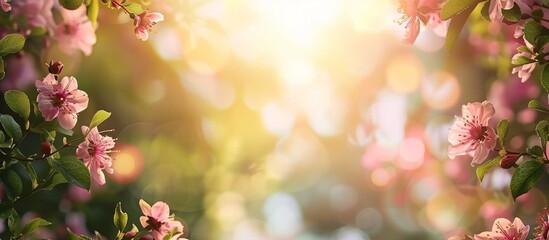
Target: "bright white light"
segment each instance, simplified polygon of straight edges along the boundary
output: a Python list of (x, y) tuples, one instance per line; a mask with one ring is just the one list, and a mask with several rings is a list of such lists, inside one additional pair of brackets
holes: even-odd
[(295, 44), (301, 47), (308, 47), (315, 42), (315, 36), (320, 28), (332, 23), (340, 12), (339, 10), (341, 1), (337, 0), (303, 0), (299, 1), (289, 0), (279, 0), (275, 1), (269, 0), (250, 1), (253, 8), (269, 23), (273, 25), (277, 31), (289, 39)]

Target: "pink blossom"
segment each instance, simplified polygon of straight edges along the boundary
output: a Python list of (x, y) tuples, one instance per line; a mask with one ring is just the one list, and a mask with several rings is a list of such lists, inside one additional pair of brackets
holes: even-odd
[(10, 11), (11, 10), (11, 6), (10, 3), (6, 2), (9, 0), (0, 0), (0, 9), (1, 7), (3, 11), (6, 12)]
[(170, 215), (170, 211), (169, 207), (165, 202), (159, 201), (157, 202), (151, 207), (148, 203), (141, 199), (139, 202), (140, 207), (144, 215), (140, 217), (140, 221), (143, 227), (147, 228), (150, 224), (151, 233), (155, 240), (161, 240), (167, 235), (175, 230), (180, 233), (177, 233), (169, 239), (181, 239), (179, 238), (182, 234), (183, 230), (183, 225), (178, 221), (174, 219), (174, 215)]
[(59, 84), (53, 74), (48, 74), (43, 81), (38, 80), (34, 81), (39, 93), (37, 97), (38, 107), (42, 115), (46, 121), (50, 121), (59, 116), (59, 123), (62, 128), (71, 129), (76, 125), (77, 119), (77, 114), (87, 108), (88, 104), (88, 96), (84, 91), (78, 90), (77, 80), (73, 77), (64, 77)]
[(142, 40), (145, 41), (148, 39), (148, 32), (152, 31), (152, 27), (157, 23), (164, 20), (164, 16), (160, 13), (156, 12), (148, 13), (148, 11), (146, 11), (136, 16), (134, 20), (135, 28), (134, 32), (135, 32), (137, 38)]
[(85, 5), (75, 10), (69, 10), (62, 8), (58, 8), (63, 18), (62, 22), (58, 23), (54, 31), (54, 36), (57, 40), (61, 51), (67, 54), (71, 54), (75, 49), (79, 49), (87, 56), (91, 54), (93, 45), (96, 43), (96, 38), (94, 29), (86, 14), (86, 10)]
[(8, 90), (14, 89), (18, 89), (23, 90), (33, 83), (38, 77), (36, 70), (34, 59), (31, 55), (21, 51), (20, 53), (4, 57), (5, 71), (6, 74), (3, 80), (0, 81), (0, 91), (4, 92)]
[(419, 18), (415, 17), (411, 18), (410, 19), (405, 28), (405, 37), (404, 42), (408, 44), (413, 44), (417, 38), (419, 34), (420, 28), (420, 22)]
[(436, 35), (443, 37), (445, 37), (448, 31), (448, 27), (447, 22), (442, 20), (440, 16), (440, 11), (435, 11), (437, 12), (431, 12), (425, 15), (428, 17), (428, 25), (433, 31)]
[(549, 213), (546, 207), (541, 213), (539, 213), (536, 219), (537, 226), (535, 229), (534, 236), (533, 240), (545, 240), (549, 239)]
[(52, 14), (52, 9), (54, 2), (53, 0), (43, 0), (39, 1), (33, 0), (18, 0), (13, 2), (13, 14), (16, 16), (24, 16), (26, 19), (29, 26), (34, 27), (45, 27), (49, 29), (55, 26)]
[(477, 102), (467, 104), (462, 106), (462, 117), (456, 116), (456, 120), (450, 129), (448, 139), (450, 143), (448, 150), (448, 155), (452, 160), (457, 156), (465, 155), (467, 154), (473, 157), (471, 164), (479, 164), (486, 159), (490, 150), (494, 148), (496, 143), (496, 135), (494, 129), (488, 126), (488, 122), (495, 112), (493, 105), (486, 101), (481, 103)]
[(503, 9), (508, 10), (514, 7), (514, 0), (491, 0), (489, 10), (489, 16), (492, 22), (500, 21), (503, 19), (502, 10)]
[[(531, 62), (533, 63), (528, 63), (520, 66), (514, 67), (512, 70), (512, 74), (517, 74), (518, 72), (518, 77), (521, 78), (521, 82), (523, 82), (527, 81), (530, 77), (534, 69), (536, 68), (537, 62)], [(516, 53), (512, 58), (512, 62), (516, 62), (519, 58), (523, 57), (529, 59), (535, 59), (536, 56), (532, 54), (533, 50), (533, 45), (529, 43), (525, 38), (524, 40), (526, 47), (531, 51), (525, 51)]]
[(420, 27), (421, 23), (428, 25), (436, 31), (437, 35), (444, 36), (445, 34), (446, 26), (440, 17), (440, 6), (443, 2), (439, 0), (400, 0), (400, 10), (403, 14), (403, 16), (399, 21), (400, 23), (407, 22), (405, 28), (405, 37), (404, 42), (408, 44), (413, 44), (417, 38), (420, 31)]
[(105, 184), (105, 177), (103, 170), (110, 174), (114, 172), (112, 165), (112, 158), (108, 155), (115, 145), (114, 139), (108, 136), (104, 136), (99, 133), (97, 127), (92, 128), (91, 130), (86, 126), (82, 126), (81, 130), (83, 134), (89, 133), (83, 142), (79, 144), (76, 150), (76, 156), (81, 159), (88, 168), (94, 180), (101, 185)]
[(519, 218), (515, 218), (513, 222), (511, 222), (507, 219), (503, 218), (499, 218), (495, 220), (492, 229), (492, 231), (488, 231), (473, 235), (475, 240), (524, 240), (527, 238), (530, 227), (524, 224)]

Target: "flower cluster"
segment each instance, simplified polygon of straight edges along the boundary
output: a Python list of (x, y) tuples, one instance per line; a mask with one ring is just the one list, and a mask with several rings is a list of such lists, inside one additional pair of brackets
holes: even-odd
[(145, 216), (140, 217), (140, 221), (143, 227), (150, 229), (152, 236), (156, 239), (163, 239), (168, 235), (170, 235), (170, 240), (175, 239), (181, 239), (179, 238), (183, 233), (183, 225), (178, 221), (174, 219), (174, 215), (170, 215), (170, 211), (169, 206), (165, 203), (160, 201), (155, 203), (152, 207), (146, 202), (143, 200), (139, 200), (139, 205), (144, 215)]
[[(0, 0), (1, 15), (0, 30), (0, 77), (3, 96), (8, 109), (2, 109), (0, 116), (0, 203), (3, 211), (2, 220), (7, 218), (9, 230), (1, 235), (13, 239), (33, 238), (33, 233), (40, 227), (52, 224), (42, 218), (34, 218), (24, 226), (15, 207), (22, 201), (32, 196), (35, 192), (50, 190), (60, 184), (67, 183), (74, 185), (69, 192), (78, 186), (88, 195), (94, 181), (98, 185), (107, 184), (105, 173), (114, 174), (113, 158), (110, 154), (114, 152), (115, 139), (98, 130), (98, 126), (110, 117), (111, 113), (103, 110), (97, 111), (87, 125), (82, 124), (79, 115), (91, 104), (87, 93), (79, 88), (77, 79), (72, 76), (60, 76), (64, 66), (60, 61), (47, 63), (48, 74), (36, 81), (39, 75), (34, 63), (43, 61), (43, 57), (48, 55), (46, 49), (55, 47), (68, 57), (73, 58), (80, 52), (87, 56), (91, 55), (97, 40), (96, 33), (99, 6), (101, 1), (107, 8), (122, 9), (134, 20), (135, 27), (134, 32), (137, 38), (146, 41), (155, 24), (165, 19), (161, 13), (144, 10), (138, 2), (112, 0), (108, 1), (54, 0)], [(127, 214), (122, 212), (119, 205), (115, 214), (115, 222), (119, 230), (118, 239), (181, 239), (183, 235), (183, 224), (170, 215), (169, 206), (163, 202), (158, 202), (151, 206), (141, 199), (139, 203), (144, 215), (140, 220), (144, 229), (139, 231), (136, 227), (126, 233)], [(31, 83), (28, 79), (32, 80), (38, 93), (33, 102), (26, 93), (15, 89), (26, 89)], [(87, 236), (77, 235), (67, 228), (68, 239), (91, 239)], [(33, 146), (40, 152), (31, 154), (21, 150), (24, 145), (26, 149)], [(72, 131), (80, 123), (81, 135)], [(29, 188), (23, 189), (19, 187), (28, 184)], [(66, 225), (72, 228), (69, 219)]]
[(477, 165), (483, 162), (488, 155), (489, 151), (495, 147), (496, 143), (496, 134), (493, 128), (488, 125), (489, 119), (494, 115), (495, 111), (493, 105), (486, 101), (481, 103), (477, 102), (468, 104), (462, 106), (462, 116), (460, 117), (456, 116), (456, 120), (454, 124), (450, 129), (448, 139), (451, 144), (448, 149), (448, 155), (451, 159), (461, 155), (469, 155), (473, 157), (472, 164)]
[(84, 163), (88, 168), (93, 178), (98, 184), (102, 185), (106, 183), (103, 171), (104, 170), (110, 174), (114, 172), (112, 165), (112, 158), (108, 154), (113, 150), (111, 150), (115, 145), (114, 139), (108, 136), (102, 136), (96, 127), (90, 129), (86, 126), (82, 126), (82, 133), (86, 136), (85, 141), (79, 144), (76, 150), (76, 156), (80, 159), (82, 159)]
[[(546, 3), (530, 0), (491, 0), (485, 3), (478, 1), (465, 2), (457, 0), (438, 1), (434, 0), (401, 0), (399, 10), (404, 15), (398, 22), (402, 24), (406, 21), (404, 42), (412, 45), (420, 32), (420, 25), (430, 26), (438, 36), (446, 36), (446, 31), (453, 33), (446, 38), (446, 49), (452, 49), (466, 20), (473, 12), (477, 5), (484, 4), (482, 11), (483, 17), (488, 20), (494, 25), (514, 28), (514, 34), (509, 38), (504, 35), (506, 42), (520, 44), (516, 51), (511, 60), (513, 67), (510, 73), (515, 74), (524, 82), (529, 79), (537, 66), (547, 65), (549, 53), (549, 41), (547, 37), (549, 30), (549, 22), (546, 15), (549, 10)], [(446, 22), (450, 20), (451, 24), (446, 28)]]
[(78, 85), (77, 80), (73, 77), (63, 77), (59, 83), (56, 79), (56, 76), (52, 74), (48, 74), (43, 80), (36, 80), (35, 84), (39, 93), (36, 100), (38, 103), (38, 107), (42, 115), (46, 121), (51, 121), (58, 116), (60, 126), (66, 129), (72, 129), (76, 125), (77, 119), (77, 114), (87, 108), (89, 100), (87, 94), (83, 91), (78, 89)]
[(438, 34), (445, 37), (446, 31), (446, 24), (440, 19), (440, 11), (443, 1), (441, 0), (401, 0), (399, 11), (403, 14), (402, 18), (397, 22), (402, 23), (406, 22), (406, 34), (404, 42), (408, 44), (413, 44), (418, 36), (420, 31), (420, 26), (422, 23), (430, 27)]

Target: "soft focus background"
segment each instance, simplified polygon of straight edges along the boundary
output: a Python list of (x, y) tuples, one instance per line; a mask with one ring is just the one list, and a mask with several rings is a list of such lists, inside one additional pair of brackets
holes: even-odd
[[(76, 75), (81, 89), (89, 93), (91, 106), (79, 117), (87, 120), (99, 108), (114, 113), (101, 129), (116, 129), (111, 135), (117, 138), (115, 174), (108, 177), (106, 186), (95, 186), (90, 193), (67, 186), (35, 196), (42, 202), (28, 201), (19, 207), (29, 218), (38, 212), (49, 220), (65, 223), (75, 232), (89, 234), (96, 230), (107, 236), (115, 234), (111, 219), (115, 204), (120, 201), (133, 223), (138, 224), (138, 198), (152, 203), (163, 200), (184, 224), (186, 236), (192, 239), (346, 239), (444, 239), (458, 233), (475, 233), (490, 229), (494, 218), (520, 215), (526, 224), (534, 224), (535, 214), (547, 204), (545, 194), (538, 190), (531, 191), (514, 204), (507, 188), (511, 176), (507, 170), (499, 169), (488, 174), (484, 183), (479, 185), (468, 158), (450, 160), (447, 156), (447, 132), (463, 103), (489, 99), (496, 107), (496, 119), (507, 118), (512, 122), (511, 149), (523, 149), (531, 140), (536, 114), (526, 108), (527, 101), (541, 94), (535, 80), (521, 84), (519, 79), (509, 76), (511, 51), (517, 46), (500, 43), (501, 35), (513, 30), (473, 18), (454, 55), (448, 59), (443, 49), (444, 39), (424, 27), (414, 47), (403, 45), (404, 26), (394, 22), (400, 17), (396, 1), (352, 0), (149, 0), (151, 10), (162, 12), (167, 20), (156, 25), (149, 42), (136, 40), (128, 16), (103, 9), (99, 18), (98, 40), (91, 57), (65, 56), (53, 44), (43, 61), (60, 59), (65, 65), (64, 75)], [(42, 234), (53, 238), (65, 230), (63, 225), (58, 229), (45, 230)]]

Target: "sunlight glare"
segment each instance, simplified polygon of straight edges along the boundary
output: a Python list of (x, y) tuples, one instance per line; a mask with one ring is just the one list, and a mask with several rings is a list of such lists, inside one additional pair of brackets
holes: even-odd
[(276, 29), (295, 44), (301, 47), (310, 47), (314, 42), (316, 35), (320, 28), (334, 22), (339, 12), (341, 1), (335, 0), (304, 0), (300, 1), (286, 0), (273, 1), (269, 0), (250, 1), (250, 3), (266, 22), (275, 26)]

